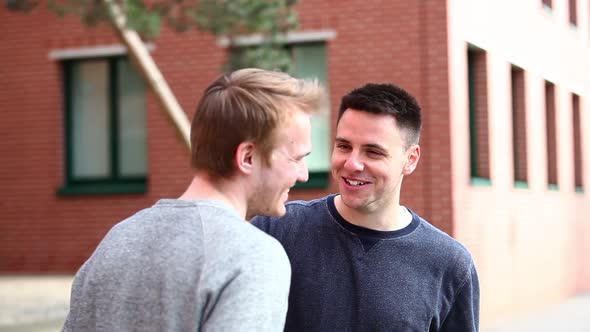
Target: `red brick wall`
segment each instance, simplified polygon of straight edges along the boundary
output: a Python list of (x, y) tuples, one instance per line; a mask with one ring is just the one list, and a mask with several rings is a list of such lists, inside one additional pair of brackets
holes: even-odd
[[(148, 96), (148, 193), (135, 195), (59, 196), (55, 193), (63, 183), (64, 140), (61, 67), (58, 61), (50, 60), (47, 55), (51, 50), (96, 45), (109, 45), (119, 43), (108, 26), (96, 29), (84, 28), (74, 16), (63, 20), (44, 10), (37, 10), (29, 15), (8, 12), (0, 5), (0, 36), (3, 49), (0, 53), (0, 106), (1, 156), (0, 179), (3, 189), (0, 193), (0, 272), (74, 272), (90, 254), (111, 226), (140, 209), (152, 205), (159, 197), (178, 197), (190, 180), (188, 152), (152, 96)], [(298, 3), (302, 31), (331, 29), (338, 35), (327, 43), (329, 84), (333, 111), (339, 106), (340, 97), (352, 89), (368, 82), (394, 82), (416, 96), (424, 111), (424, 124), (422, 138), (422, 159), (416, 172), (405, 180), (401, 203), (407, 205), (447, 232), (452, 233), (452, 218), (450, 178), (449, 116), (446, 38), (446, 8), (444, 2), (434, 0), (417, 2), (399, 1), (373, 2), (361, 1), (311, 0)], [(219, 47), (212, 36), (197, 32), (175, 34), (165, 29), (155, 45), (152, 55), (189, 118), (193, 113), (202, 91), (218, 74), (224, 57), (224, 50)], [(291, 199), (313, 198), (338, 190), (333, 183), (328, 190), (300, 190), (292, 193)]]
[[(409, 178), (405, 185), (405, 191), (401, 198), (410, 197), (402, 203), (416, 208), (433, 224), (453, 236), (455, 224), (454, 220), (455, 216), (452, 208), (451, 173), (450, 114), (449, 99), (447, 13), (446, 1), (419, 1), (419, 23), (421, 31), (420, 62), (417, 69), (420, 74), (420, 91), (417, 95), (418, 99), (422, 104), (424, 112), (424, 123), (422, 141), (422, 160), (419, 166), (419, 172)], [(417, 197), (424, 197), (424, 202), (420, 201)]]
[[(64, 114), (62, 102), (62, 80), (60, 62), (48, 59), (50, 50), (95, 45), (111, 45), (119, 42), (108, 27), (88, 29), (79, 24), (77, 18), (57, 19), (53, 13), (37, 10), (29, 15), (8, 12), (0, 5), (0, 28), (3, 48), (0, 54), (0, 102), (2, 109), (0, 113), (0, 154), (2, 158), (0, 169), (0, 179), (3, 189), (0, 193), (0, 272), (74, 272), (89, 255), (111, 226), (140, 209), (150, 205), (161, 197), (177, 197), (191, 179), (187, 148), (183, 146), (152, 96), (148, 96), (148, 190), (147, 194), (131, 195), (61, 196), (55, 193), (64, 184)], [(177, 36), (164, 31), (161, 41), (157, 42), (153, 56), (171, 85), (181, 104), (191, 116), (203, 86), (216, 76), (223, 53), (214, 44), (211, 37), (196, 33)]]

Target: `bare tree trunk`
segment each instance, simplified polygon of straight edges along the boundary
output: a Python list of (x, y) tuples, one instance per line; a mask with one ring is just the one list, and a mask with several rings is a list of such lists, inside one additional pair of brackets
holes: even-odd
[(135, 30), (129, 29), (126, 25), (126, 19), (124, 14), (118, 5), (114, 0), (103, 0), (111, 13), (112, 18), (112, 22), (122, 41), (127, 48), (129, 53), (139, 68), (141, 73), (148, 83), (149, 87), (154, 93), (159, 103), (170, 119), (188, 148), (190, 149), (190, 126), (188, 118), (186, 114), (181, 108), (179, 104), (141, 39)]

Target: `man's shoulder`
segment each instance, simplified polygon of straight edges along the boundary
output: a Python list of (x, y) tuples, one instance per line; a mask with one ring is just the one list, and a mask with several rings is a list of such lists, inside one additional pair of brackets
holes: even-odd
[(256, 227), (245, 221), (237, 228), (234, 229), (242, 232), (240, 238), (243, 239), (241, 247), (250, 253), (252, 248), (258, 251), (264, 251), (273, 252), (278, 250), (283, 251), (282, 247), (278, 241), (274, 238)]
[(200, 220), (203, 228), (205, 251), (215, 255), (239, 257), (245, 259), (249, 257), (255, 258), (278, 259), (286, 258), (283, 248), (278, 241), (248, 222), (238, 217), (232, 216), (226, 216), (221, 218), (209, 220)]
[(290, 272), (290, 267), (289, 260), (284, 248), (276, 239), (243, 220), (241, 224), (236, 224), (229, 228), (226, 228), (226, 233), (224, 237), (208, 239), (205, 251), (209, 262), (208, 266), (225, 265), (231, 270), (246, 273), (268, 274), (274, 271), (280, 271), (281, 273)]
[(474, 263), (470, 252), (462, 243), (445, 232), (433, 225), (423, 218), (415, 214), (420, 220), (419, 228), (421, 231), (422, 237), (424, 237), (421, 241), (421, 245), (425, 247), (424, 249), (434, 255), (440, 255), (452, 260), (460, 264), (470, 266)]
[(302, 234), (311, 232), (318, 227), (321, 227), (330, 218), (328, 206), (330, 195), (324, 197), (308, 201), (299, 200), (286, 203), (286, 214), (280, 217), (258, 216), (252, 219), (251, 222), (254, 226), (278, 239), (284, 246), (286, 240), (296, 238)]
[(290, 229), (294, 227), (297, 228), (299, 224), (305, 224), (307, 228), (316, 220), (320, 219), (323, 214), (328, 213), (327, 203), (329, 196), (325, 196), (317, 199), (307, 201), (303, 200), (299, 200), (291, 201), (285, 204), (286, 212), (283, 216), (278, 217), (274, 216), (257, 216), (251, 220), (252, 224), (268, 233), (272, 233), (271, 228), (275, 230), (286, 227)]
[(291, 201), (286, 204), (287, 214), (283, 217), (288, 217), (295, 213), (313, 213), (320, 210), (326, 210), (327, 208), (328, 200), (331, 195), (311, 200), (299, 200)]

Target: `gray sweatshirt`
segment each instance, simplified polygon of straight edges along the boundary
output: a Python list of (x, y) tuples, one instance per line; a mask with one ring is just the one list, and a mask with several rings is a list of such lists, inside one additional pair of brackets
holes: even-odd
[(284, 250), (278, 242), (239, 217), (235, 211), (216, 201), (187, 201), (164, 199), (116, 225), (110, 230), (89, 259), (77, 273), (72, 286), (70, 310), (63, 331), (279, 331), (283, 329), (287, 306), (291, 272), (289, 262)]

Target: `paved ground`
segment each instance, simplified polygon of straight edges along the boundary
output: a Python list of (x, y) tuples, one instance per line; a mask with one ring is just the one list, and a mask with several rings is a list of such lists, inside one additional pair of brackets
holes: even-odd
[[(36, 276), (22, 277), (0, 276), (0, 332), (53, 332), (60, 331), (68, 310), (70, 289), (73, 276), (62, 276), (40, 277)], [(513, 320), (500, 323), (493, 327), (482, 329), (482, 332), (554, 332), (590, 332), (590, 293), (574, 297), (560, 304), (548, 307), (544, 309)]]
[(484, 329), (483, 332), (590, 332), (590, 292), (573, 297), (562, 303), (550, 306), (543, 309), (506, 322), (500, 323), (496, 326), (492, 328)]
[(69, 275), (48, 277), (32, 276), (0, 276), (0, 332), (47, 332), (60, 331), (68, 311), (69, 305), (69, 293), (73, 277)]

